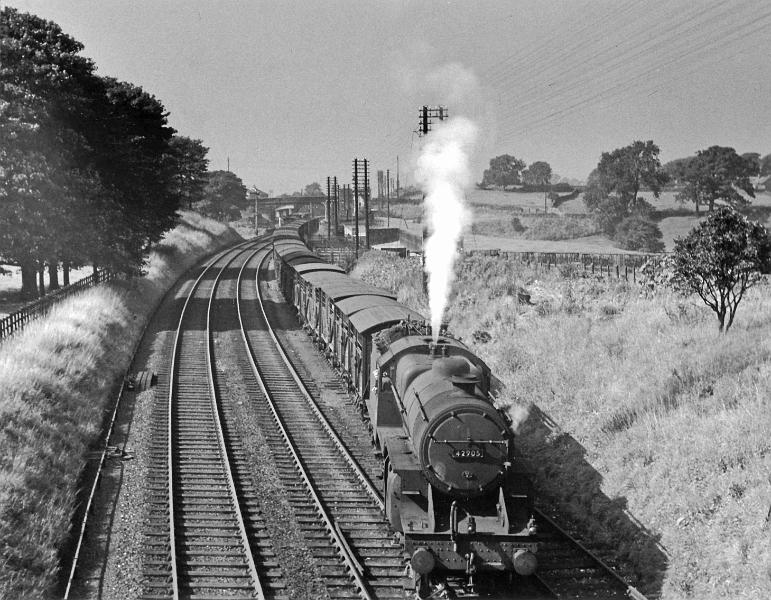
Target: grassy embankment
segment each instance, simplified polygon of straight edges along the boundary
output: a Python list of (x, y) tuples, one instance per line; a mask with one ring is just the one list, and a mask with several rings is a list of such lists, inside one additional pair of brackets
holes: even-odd
[(241, 239), (226, 226), (190, 212), (183, 212), (179, 225), (167, 235), (150, 255), (147, 277), (129, 282), (118, 282), (92, 289), (60, 303), (47, 317), (28, 326), (22, 333), (0, 345), (0, 528), (0, 598), (38, 598), (50, 596), (58, 565), (57, 552), (67, 538), (79, 474), (92, 443), (98, 436), (103, 412), (110, 404), (115, 387), (129, 366), (131, 349), (156, 303), (181, 273), (215, 248)]
[[(771, 459), (771, 301), (769, 285), (752, 290), (739, 307), (736, 324), (727, 335), (718, 335), (715, 315), (696, 298), (683, 298), (661, 289), (652, 294), (632, 283), (561, 277), (556, 271), (546, 275), (494, 258), (468, 258), (460, 265), (449, 312), (451, 330), (464, 338), (507, 385), (503, 399), (520, 419), (519, 446), (532, 463), (541, 504), (554, 508), (563, 521), (570, 521), (601, 555), (618, 558), (625, 572), (642, 591), (668, 599), (771, 598), (771, 551), (768, 544)], [(412, 290), (420, 288), (419, 265), (388, 257), (366, 255), (354, 271), (370, 283), (397, 287), (400, 296), (420, 309), (426, 300)], [(531, 291), (533, 306), (518, 305), (516, 291), (519, 285)], [(389, 261), (398, 276), (384, 277)]]

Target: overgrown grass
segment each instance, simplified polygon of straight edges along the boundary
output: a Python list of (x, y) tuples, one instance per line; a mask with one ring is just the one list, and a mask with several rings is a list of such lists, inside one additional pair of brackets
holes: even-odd
[(78, 478), (91, 444), (97, 440), (103, 413), (111, 400), (111, 393), (130, 363), (130, 351), (154, 305), (179, 274), (216, 247), (238, 240), (238, 236), (223, 225), (185, 211), (177, 228), (169, 233), (150, 258), (147, 278), (97, 287), (61, 303), (45, 318), (28, 326), (23, 332), (0, 346), (0, 539), (0, 598), (42, 598), (51, 596), (58, 566), (58, 553), (68, 534)]
[[(532, 466), (541, 503), (554, 508), (563, 520), (569, 520), (600, 554), (617, 559), (641, 591), (667, 599), (771, 598), (771, 553), (767, 517), (771, 500), (771, 298), (769, 285), (753, 290), (740, 305), (735, 325), (728, 335), (718, 335), (715, 315), (696, 299), (679, 297), (659, 289), (653, 296), (634, 284), (537, 274), (501, 259), (476, 257), (462, 262), (449, 312), (451, 330), (463, 337), (507, 384), (503, 399), (521, 414), (518, 444)], [(514, 291), (522, 286), (531, 292), (533, 305), (518, 304)]]

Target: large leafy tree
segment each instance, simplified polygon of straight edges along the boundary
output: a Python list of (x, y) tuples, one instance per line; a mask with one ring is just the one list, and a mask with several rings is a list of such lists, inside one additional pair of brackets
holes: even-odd
[(536, 186), (544, 186), (549, 184), (552, 176), (552, 169), (548, 162), (542, 161), (534, 161), (526, 170), (522, 172), (522, 178), (525, 184)]
[(747, 290), (760, 280), (762, 271), (768, 268), (771, 257), (771, 241), (765, 228), (757, 222), (753, 222), (729, 207), (720, 207), (701, 222), (684, 238), (675, 240), (674, 269), (677, 276), (687, 289), (699, 295), (702, 299), (717, 315), (720, 331), (728, 331), (733, 323), (737, 308)]
[(83, 97), (84, 82), (92, 76), (93, 66), (88, 60), (78, 55), (83, 46), (63, 32), (53, 23), (5, 6), (0, 12), (0, 258), (22, 266), (22, 294), (29, 296), (36, 295), (35, 272), (64, 246), (63, 233), (72, 229), (71, 212), (72, 192), (82, 175), (76, 164), (83, 151), (83, 141), (77, 130), (80, 115), (88, 110)]
[[(627, 218), (633, 216), (638, 217), (627, 225), (638, 232), (643, 230), (650, 231), (659, 227), (648, 218), (653, 207), (639, 195), (642, 190), (649, 190), (655, 198), (659, 197), (662, 188), (669, 178), (661, 166), (658, 146), (650, 141), (635, 141), (630, 145), (602, 154), (596, 169), (589, 176), (584, 196), (584, 202), (596, 221), (608, 235), (615, 236), (618, 225)], [(636, 235), (629, 237), (625, 231), (623, 239), (636, 239)], [(644, 225), (641, 220), (648, 221)], [(658, 239), (654, 234), (653, 240)]]
[(208, 177), (208, 148), (199, 140), (183, 136), (175, 135), (169, 144), (170, 157), (174, 164), (174, 181), (173, 192), (178, 198), (180, 206), (192, 208), (194, 203), (202, 201)]
[(740, 190), (753, 199), (754, 193), (751, 177), (757, 175), (759, 164), (752, 157), (746, 158), (740, 157), (732, 147), (713, 146), (698, 152), (696, 156), (691, 158), (686, 165), (684, 178), (685, 187), (676, 197), (683, 202), (693, 202), (698, 213), (700, 205), (707, 205), (711, 213), (714, 209), (715, 203), (720, 200), (731, 206), (740, 206), (748, 203), (747, 197), (741, 194)]
[(230, 171), (217, 170), (209, 173), (208, 182), (204, 191), (204, 202), (199, 206), (202, 212), (219, 220), (226, 221), (237, 209), (246, 208), (246, 195), (247, 191), (241, 179)]
[(613, 196), (627, 209), (631, 211), (636, 207), (641, 189), (648, 189), (655, 198), (659, 197), (662, 187), (669, 179), (662, 167), (659, 158), (659, 147), (651, 140), (647, 141), (634, 141), (630, 145), (608, 152), (603, 153), (596, 169), (591, 176), (587, 186), (590, 190), (590, 199), (598, 200)]
[(35, 273), (47, 262), (53, 275), (59, 262), (77, 264), (93, 263), (133, 273), (141, 266), (148, 245), (157, 240), (175, 223), (178, 198), (173, 191), (175, 165), (169, 145), (174, 130), (168, 127), (166, 111), (157, 100), (136, 86), (97, 76), (92, 62), (78, 55), (83, 45), (63, 33), (56, 24), (6, 7), (0, 11), (0, 209), (0, 258), (22, 266), (23, 293), (35, 295)]
[(481, 183), (482, 187), (517, 185), (521, 183), (521, 171), (526, 168), (526, 163), (522, 160), (508, 154), (504, 154), (496, 157), (490, 160), (490, 167), (483, 172), (483, 179)]

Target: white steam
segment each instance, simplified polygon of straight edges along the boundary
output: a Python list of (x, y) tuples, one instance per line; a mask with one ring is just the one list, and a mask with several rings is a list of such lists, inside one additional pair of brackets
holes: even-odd
[(472, 179), (469, 162), (477, 135), (477, 126), (471, 121), (461, 116), (442, 123), (435, 123), (435, 130), (428, 135), (417, 160), (416, 179), (425, 193), (425, 212), (428, 219), (429, 236), (424, 250), (433, 336), (436, 341), (450, 292), (458, 242), (468, 218), (468, 212), (464, 204), (464, 191), (471, 185)]

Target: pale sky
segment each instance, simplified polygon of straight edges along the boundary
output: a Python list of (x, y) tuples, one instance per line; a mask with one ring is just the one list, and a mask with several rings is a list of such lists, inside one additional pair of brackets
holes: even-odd
[(474, 159), (476, 181), (492, 156), (508, 152), (529, 163), (544, 159), (562, 176), (585, 179), (603, 153), (639, 140), (654, 139), (664, 162), (716, 144), (735, 147), (738, 152), (771, 153), (771, 3), (766, 0), (613, 0), (388, 1), (352, 0), (297, 1), (19, 0), (7, 4), (52, 20), (85, 45), (84, 55), (94, 59), (100, 73), (138, 84), (161, 100), (170, 114), (170, 123), (182, 135), (201, 139), (210, 149), (210, 169), (225, 169), (229, 155), (231, 169), (248, 185), (276, 193), (297, 191), (307, 184), (336, 174), (339, 183), (350, 183), (353, 157), (370, 159), (373, 183), (378, 169), (394, 171), (399, 154), (403, 181), (409, 180), (410, 155), (417, 147), (418, 107), (423, 104), (446, 104), (451, 116), (463, 115), (477, 122), (481, 132)]

